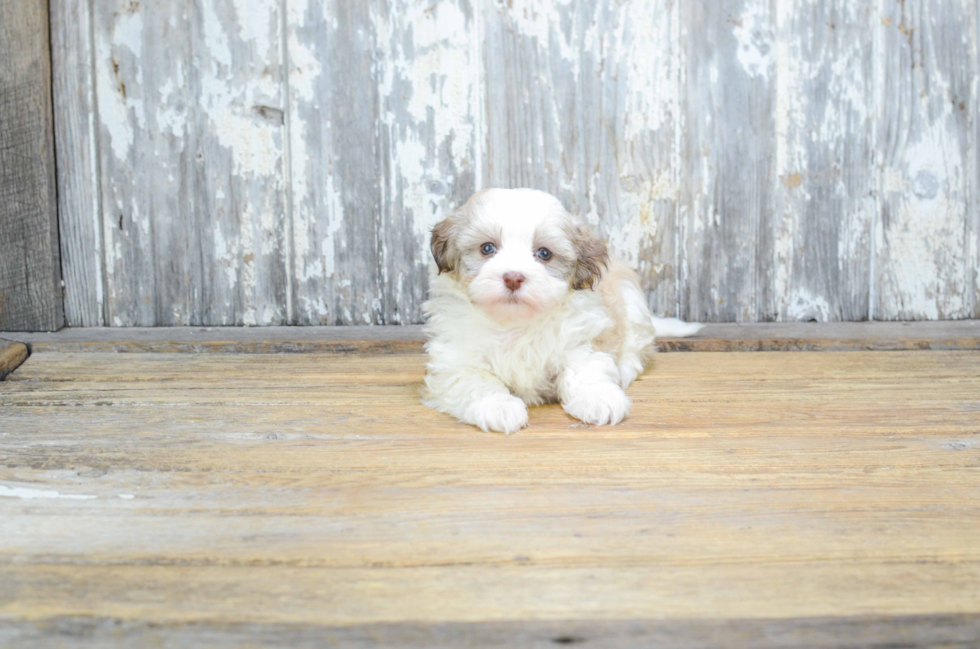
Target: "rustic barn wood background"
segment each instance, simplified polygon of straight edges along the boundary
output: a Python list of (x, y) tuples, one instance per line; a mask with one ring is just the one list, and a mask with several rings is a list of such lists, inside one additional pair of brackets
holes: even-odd
[(417, 323), (426, 289), (427, 230), (476, 189), (493, 186), (529, 186), (553, 192), (611, 240), (614, 250), (637, 264), (657, 312), (706, 321), (954, 319), (980, 317), (980, 166), (978, 162), (978, 0), (323, 0), (51, 0), (51, 18), (60, 219), (67, 322), (75, 326)]

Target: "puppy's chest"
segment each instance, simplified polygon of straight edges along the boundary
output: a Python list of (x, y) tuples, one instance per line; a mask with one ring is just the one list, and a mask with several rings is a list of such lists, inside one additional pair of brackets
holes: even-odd
[(567, 351), (546, 336), (530, 338), (502, 337), (493, 341), (485, 350), (485, 355), (495, 376), (501, 380), (513, 393), (532, 405), (556, 400), (556, 383)]

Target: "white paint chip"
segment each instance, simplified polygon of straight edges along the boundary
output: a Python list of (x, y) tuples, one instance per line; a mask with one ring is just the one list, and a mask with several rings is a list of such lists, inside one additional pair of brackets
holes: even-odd
[(748, 3), (745, 11), (738, 21), (734, 22), (733, 34), (738, 42), (737, 59), (750, 77), (769, 78), (773, 60), (773, 35), (769, 24), (770, 18), (768, 10), (763, 5), (755, 3)]

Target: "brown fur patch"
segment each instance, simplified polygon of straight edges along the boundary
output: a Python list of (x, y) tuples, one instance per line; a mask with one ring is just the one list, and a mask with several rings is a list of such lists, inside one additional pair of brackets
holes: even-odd
[(586, 228), (582, 226), (577, 226), (572, 234), (571, 239), (576, 251), (576, 260), (571, 285), (575, 290), (594, 289), (600, 280), (604, 271), (608, 265), (608, 253), (606, 244), (597, 238)]
[(430, 248), (435, 261), (439, 269), (439, 273), (455, 271), (458, 267), (460, 254), (455, 242), (455, 223), (453, 217), (448, 217), (434, 226), (431, 237)]

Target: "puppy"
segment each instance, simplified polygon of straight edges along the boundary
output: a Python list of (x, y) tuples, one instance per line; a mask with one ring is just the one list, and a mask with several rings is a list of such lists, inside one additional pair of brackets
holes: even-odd
[(491, 189), (477, 193), (463, 206), (433, 228), (430, 246), (435, 262), (425, 309), (428, 357), (423, 403), (486, 431), (512, 433), (528, 425), (527, 406), (558, 401), (569, 415), (592, 425), (617, 424), (627, 417), (632, 403), (624, 391), (644, 370), (658, 327), (668, 328), (671, 335), (691, 335), (702, 327), (672, 319), (653, 319), (634, 272), (623, 263), (609, 258), (606, 247), (552, 195), (531, 189)]

